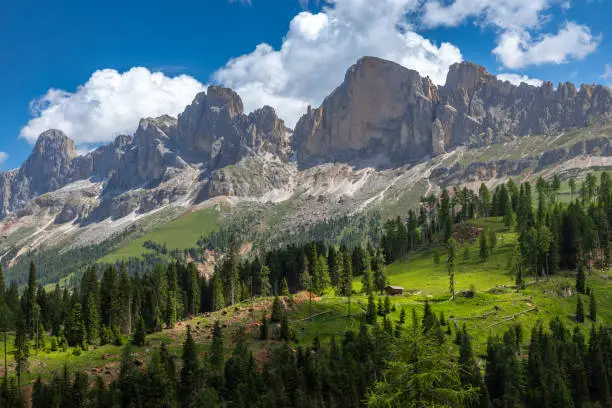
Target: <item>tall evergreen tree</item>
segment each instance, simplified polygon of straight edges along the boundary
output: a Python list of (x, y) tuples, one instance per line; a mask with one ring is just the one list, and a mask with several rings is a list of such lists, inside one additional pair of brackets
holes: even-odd
[(218, 372), (223, 368), (224, 362), (224, 356), (223, 345), (224, 343), (222, 330), (220, 325), (219, 320), (216, 320), (213, 328), (212, 335), (212, 341), (210, 357), (210, 361), (212, 368)]
[(589, 307), (589, 318), (594, 322), (598, 321), (597, 320), (597, 307), (594, 290), (592, 289), (590, 290)]
[(583, 294), (585, 293), (586, 283), (586, 278), (584, 269), (582, 265), (580, 265), (578, 269), (578, 272), (576, 278), (576, 285), (575, 285), (577, 293)]
[(576, 321), (579, 323), (583, 323), (585, 319), (585, 315), (584, 306), (580, 295), (577, 296), (576, 315)]
[(454, 238), (450, 238), (447, 245), (448, 247), (448, 251), (447, 266), (449, 278), (449, 289), (451, 294), (451, 298), (454, 302), (455, 298), (455, 277), (454, 279), (456, 261), (457, 249), (457, 243)]
[(485, 231), (484, 231), (480, 234), (479, 239), (479, 251), (480, 257), (483, 262), (487, 260), (489, 255), (489, 248)]
[[(183, 406), (189, 406), (189, 403), (197, 393), (196, 387), (199, 368), (198, 365), (197, 352), (195, 342), (193, 338), (190, 326), (187, 326), (187, 332), (186, 339), (183, 345), (182, 360), (182, 366), (180, 374), (180, 394), (183, 400)], [(213, 348), (215, 347), (216, 331), (218, 327), (218, 320), (215, 323), (215, 328), (213, 331)], [(216, 368), (220, 368), (217, 362), (217, 365), (212, 365)], [(212, 353), (217, 352), (215, 349)]]
[(21, 385), (22, 374), (27, 370), (30, 353), (29, 349), (28, 334), (26, 319), (26, 316), (20, 313), (17, 318), (15, 325), (16, 329), (14, 343), (15, 351), (14, 355), (15, 367), (15, 371), (17, 376), (18, 384)]

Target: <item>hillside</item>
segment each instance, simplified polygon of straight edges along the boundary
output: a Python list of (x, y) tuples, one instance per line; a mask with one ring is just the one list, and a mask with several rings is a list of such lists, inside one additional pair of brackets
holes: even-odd
[[(467, 62), (451, 66), (445, 86), (436, 87), (419, 73), (381, 59), (365, 57), (348, 69), (344, 82), (324, 100), (320, 108), (310, 108), (291, 131), (269, 106), (245, 114), (241, 97), (229, 88), (212, 87), (198, 95), (177, 119), (169, 116), (142, 119), (134, 135), (121, 135), (112, 143), (79, 157), (74, 142), (58, 129), (41, 134), (28, 160), (20, 168), (1, 174), (0, 258), (5, 269), (17, 268), (9, 274), (23, 282), (29, 260), (69, 255), (70, 260), (56, 260), (47, 283), (77, 272), (84, 263), (71, 261), (77, 248), (88, 248), (88, 256), (111, 261), (142, 255), (147, 232), (178, 221), (186, 214), (222, 201), (230, 207), (222, 211), (220, 222), (233, 232), (248, 230), (247, 241), (277, 245), (288, 240), (287, 231), (306, 231), (348, 217), (370, 217), (373, 212), (389, 218), (415, 207), (420, 196), (454, 184), (477, 186), (483, 181), (491, 187), (510, 178), (525, 180), (553, 174), (584, 176), (586, 171), (610, 168), (612, 96), (606, 86), (544, 83), (539, 87), (500, 81), (481, 67)], [(196, 220), (192, 230), (171, 246), (176, 249), (189, 249), (211, 230)], [(373, 110), (370, 101), (377, 100)]]

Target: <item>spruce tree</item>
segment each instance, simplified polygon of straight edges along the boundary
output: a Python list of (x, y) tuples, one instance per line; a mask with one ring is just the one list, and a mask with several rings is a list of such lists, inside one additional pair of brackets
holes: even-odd
[(493, 253), (493, 249), (496, 247), (497, 243), (497, 239), (496, 234), (494, 230), (489, 230), (489, 243), (490, 251), (491, 255)]
[(35, 327), (34, 316), (35, 311), (37, 286), (36, 281), (36, 267), (33, 261), (30, 265), (28, 280), (28, 285), (26, 289), (26, 305), (25, 303), (26, 320), (29, 336), (30, 338), (34, 338)]
[(456, 241), (453, 237), (448, 240), (448, 253), (447, 266), (449, 278), (449, 288), (452, 300), (455, 300), (455, 277), (454, 279), (456, 259), (457, 245)]
[(594, 322), (598, 321), (597, 320), (597, 308), (595, 296), (594, 291), (593, 289), (590, 290), (589, 309), (589, 318)]
[(226, 304), (223, 291), (223, 285), (221, 281), (221, 277), (219, 272), (215, 270), (212, 280), (212, 311), (216, 311), (220, 310), (224, 308)]
[(135, 332), (134, 333), (132, 342), (135, 346), (139, 347), (143, 347), (145, 345), (146, 339), (146, 333), (144, 320), (141, 315), (138, 321)]
[(366, 322), (369, 324), (375, 324), (377, 319), (377, 314), (376, 307), (373, 295), (371, 293), (368, 297), (368, 302), (366, 316)]
[(288, 284), (286, 278), (283, 278), (281, 286), (281, 296), (286, 297), (290, 296), (290, 292), (288, 286)]
[[(190, 326), (187, 326), (187, 332), (186, 339), (183, 345), (182, 356), (182, 366), (180, 374), (180, 394), (183, 399), (183, 405), (188, 407), (188, 403), (191, 399), (197, 382), (198, 370), (198, 359), (196, 347), (192, 334)], [(215, 346), (215, 332), (213, 329), (213, 349)], [(215, 330), (217, 329), (218, 321), (215, 321)], [(213, 365), (214, 368), (220, 368), (217, 366)], [(214, 349), (211, 353), (215, 353)]]
[(404, 307), (402, 305), (402, 308), (400, 312), (400, 316), (399, 323), (403, 325), (405, 323), (406, 317), (406, 312)]
[(583, 323), (585, 318), (584, 306), (580, 295), (577, 296), (576, 316), (576, 321), (579, 323)]
[(213, 328), (212, 335), (212, 341), (210, 357), (210, 361), (212, 368), (218, 372), (222, 369), (224, 364), (223, 339), (223, 335), (219, 320), (216, 320)]
[(385, 296), (384, 305), (384, 312), (383, 312), (385, 316), (389, 314), (390, 314), (391, 310), (390, 296)]
[(259, 281), (260, 279), (259, 286), (260, 296), (265, 297), (270, 296), (272, 293), (270, 281), (270, 270), (268, 266), (264, 264), (262, 264), (259, 275)]
[(288, 320), (287, 315), (286, 313), (282, 313), (282, 315), (280, 325), (280, 330), (279, 339), (282, 341), (288, 341), (290, 338), (289, 324)]
[(275, 323), (279, 323), (281, 319), (283, 311), (282, 312), (282, 307), (279, 296), (275, 296), (274, 300), (273, 300), (271, 316), (270, 320)]
[(27, 369), (30, 353), (28, 339), (28, 333), (26, 320), (26, 316), (20, 313), (15, 324), (16, 329), (14, 343), (15, 351), (14, 353), (15, 369), (18, 381), (18, 385), (21, 385), (21, 379), (22, 375)]
[(267, 340), (268, 338), (268, 333), (269, 329), (266, 310), (264, 310), (260, 327), (260, 340)]
[(87, 319), (86, 324), (87, 338), (87, 342), (92, 345), (96, 345), (99, 341), (99, 337), (100, 315), (94, 293), (90, 293), (87, 298)]
[(479, 239), (479, 251), (480, 257), (483, 262), (487, 260), (489, 256), (489, 249), (487, 241), (487, 239), (485, 231), (484, 231), (480, 234)]
[(363, 266), (361, 281), (362, 285), (362, 292), (367, 295), (371, 295), (373, 287), (372, 278), (371, 260), (368, 251), (364, 251)]
[(578, 268), (578, 272), (576, 278), (576, 290), (579, 294), (583, 294), (585, 293), (586, 283), (586, 279), (584, 267), (583, 268), (582, 263)]
[(384, 264), (384, 257), (380, 248), (373, 260), (374, 285), (375, 289), (382, 294), (384, 290), (388, 283), (388, 280)]

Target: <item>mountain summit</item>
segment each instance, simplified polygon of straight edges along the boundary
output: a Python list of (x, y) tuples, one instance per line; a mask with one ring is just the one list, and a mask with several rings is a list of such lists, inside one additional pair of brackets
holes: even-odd
[(555, 91), (551, 82), (545, 82), (540, 88), (524, 84), (518, 86), (499, 80), (480, 66), (467, 62), (454, 64), (450, 67), (445, 86), (437, 87), (427, 78), (422, 78), (417, 72), (378, 58), (364, 57), (348, 70), (343, 83), (329, 96), (318, 109), (309, 109), (296, 125), (294, 141), (299, 160), (305, 164), (331, 160), (357, 160), (378, 155), (395, 165), (442, 153), (460, 145), (480, 146), (509, 139), (518, 136), (555, 134), (572, 127), (584, 127), (594, 120), (608, 120), (612, 111), (612, 95), (609, 88), (599, 85), (583, 85), (578, 91), (572, 83), (560, 83)]
[(318, 108), (309, 108), (292, 132), (270, 106), (246, 114), (240, 96), (231, 89), (213, 86), (198, 94), (178, 117), (142, 118), (134, 135), (120, 135), (114, 142), (78, 157), (74, 143), (58, 129), (42, 133), (23, 167), (0, 174), (0, 228), (9, 236), (2, 250), (17, 253), (43, 246), (46, 240), (54, 246), (63, 226), (62, 239), (89, 230), (79, 243), (103, 240), (133, 224), (136, 220), (168, 208), (178, 214), (218, 196), (233, 197), (229, 202), (274, 203), (291, 199), (296, 204), (289, 228), (339, 215), (358, 213), (392, 192), (396, 200), (408, 191), (427, 186), (423, 193), (451, 183), (488, 182), (493, 184), (505, 178), (537, 174), (548, 166), (563, 163), (565, 170), (612, 165), (612, 92), (602, 85), (583, 85), (543, 83), (540, 87), (501, 81), (480, 66), (466, 62), (450, 66), (445, 86), (438, 86), (415, 71), (378, 58), (364, 57), (348, 69), (343, 83), (330, 94)]

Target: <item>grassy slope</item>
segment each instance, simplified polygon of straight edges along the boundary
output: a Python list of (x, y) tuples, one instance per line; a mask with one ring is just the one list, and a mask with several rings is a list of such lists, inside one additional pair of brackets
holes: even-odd
[[(577, 296), (561, 297), (559, 287), (564, 286), (574, 288), (574, 278), (571, 273), (564, 273), (549, 280), (542, 280), (517, 293), (512, 290), (490, 290), (499, 285), (513, 285), (514, 279), (507, 271), (508, 260), (517, 234), (505, 231), (500, 219), (476, 220), (478, 225), (497, 230), (498, 244), (492, 256), (484, 263), (479, 259), (477, 242), (467, 244), (470, 252), (469, 260), (463, 260), (463, 247), (459, 251), (459, 260), (456, 273), (456, 291), (476, 288), (476, 296), (471, 299), (458, 296), (455, 302), (449, 299), (448, 278), (445, 262), (446, 257), (442, 255), (440, 264), (436, 265), (430, 252), (425, 251), (414, 254), (404, 261), (388, 266), (390, 284), (403, 286), (413, 293), (391, 298), (396, 309), (391, 318), (398, 321), (401, 308), (406, 308), (408, 322), (412, 308), (416, 308), (420, 320), (424, 299), (429, 299), (435, 313), (444, 312), (446, 319), (461, 326), (465, 324), (472, 335), (477, 353), (484, 354), (487, 336), (501, 333), (516, 321), (523, 325), (525, 340), (529, 338), (529, 332), (538, 320), (546, 324), (555, 316), (560, 316), (571, 329), (576, 325), (573, 319)], [(267, 351), (276, 342), (256, 340), (262, 311), (271, 309), (271, 299), (257, 299), (253, 316), (247, 303), (205, 316), (199, 316), (180, 324), (174, 329), (149, 335), (147, 347), (135, 350), (144, 359), (150, 348), (166, 342), (172, 352), (179, 354), (184, 337), (186, 324), (192, 325), (199, 351), (207, 352), (210, 342), (210, 327), (215, 319), (219, 319), (230, 328), (225, 330), (227, 350), (231, 349), (231, 335), (237, 326), (245, 326), (252, 339), (251, 346), (258, 358), (265, 359)], [(358, 329), (360, 317), (367, 304), (367, 298), (360, 294), (352, 297), (352, 318), (347, 320), (347, 299), (334, 296), (331, 292), (314, 301), (312, 308), (313, 321), (306, 319), (309, 315), (308, 297), (302, 294), (288, 314), (299, 345), (309, 345), (316, 335), (326, 342), (333, 336), (339, 337), (348, 329)], [(110, 372), (112, 376), (117, 373), (120, 347), (110, 345), (75, 356), (71, 352), (41, 353), (31, 359), (31, 375), (27, 380), (33, 381), (37, 375), (49, 376), (53, 372), (59, 372), (66, 362), (72, 370), (90, 370), (90, 374)], [(598, 323), (610, 323), (612, 319), (612, 294), (605, 276), (597, 273), (587, 279), (597, 295), (598, 307)], [(528, 309), (537, 305), (538, 311), (518, 316), (515, 320), (491, 326), (503, 318)], [(465, 320), (493, 311), (495, 307), (499, 308), (495, 314), (473, 320)], [(354, 279), (354, 289), (358, 292), (360, 288), (360, 277)], [(581, 327), (587, 332), (592, 323), (587, 320)], [(588, 314), (588, 298), (584, 296), (585, 307)]]
[(177, 219), (155, 228), (138, 238), (130, 241), (125, 245), (101, 259), (100, 262), (106, 262), (110, 263), (133, 257), (138, 257), (145, 253), (152, 251), (143, 247), (143, 244), (147, 241), (154, 241), (161, 244), (166, 243), (168, 250), (190, 248), (195, 245), (197, 241), (200, 237), (218, 229), (218, 213), (213, 207), (202, 210), (186, 214)]

